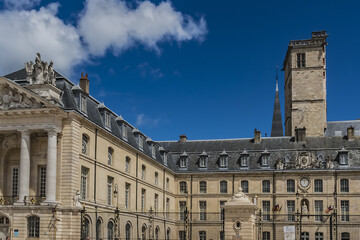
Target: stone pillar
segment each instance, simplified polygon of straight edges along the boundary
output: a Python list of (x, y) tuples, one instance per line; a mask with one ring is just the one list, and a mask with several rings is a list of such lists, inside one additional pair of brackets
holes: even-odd
[(48, 139), (47, 158), (46, 179), (46, 198), (45, 203), (55, 203), (56, 201), (56, 184), (57, 162), (57, 132), (54, 130), (49, 130), (48, 133)]
[(19, 194), (19, 198), (18, 203), (24, 203), (24, 198), (29, 196), (30, 178), (30, 132), (27, 130), (23, 130), (25, 131), (21, 131), (21, 142), (20, 159), (20, 163)]

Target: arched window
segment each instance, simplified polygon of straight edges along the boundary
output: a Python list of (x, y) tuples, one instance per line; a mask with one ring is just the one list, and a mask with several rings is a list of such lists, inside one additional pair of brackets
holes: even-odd
[(161, 229), (157, 226), (155, 229), (155, 240), (159, 240), (160, 230)]
[(146, 234), (147, 226), (144, 224), (142, 227), (141, 233), (142, 231), (141, 236), (141, 240), (146, 240)]
[(154, 183), (156, 187), (158, 184), (158, 174), (159, 176), (158, 172), (155, 172), (155, 182)]
[(125, 231), (125, 236), (126, 240), (130, 240), (131, 238), (131, 228), (132, 228), (130, 223), (129, 222), (126, 224)]
[(113, 240), (114, 234), (114, 225), (113, 221), (109, 221), (107, 225), (107, 239), (112, 240)]
[(241, 183), (242, 192), (244, 193), (248, 193), (249, 191), (249, 182), (246, 180), (242, 180)]
[(88, 155), (88, 151), (89, 153), (88, 149), (89, 145), (88, 147), (89, 143), (89, 137), (85, 134), (83, 134), (82, 137), (82, 154)]
[(350, 240), (350, 234), (348, 232), (345, 232), (341, 233), (341, 240)]
[(112, 165), (113, 161), (113, 154), (114, 150), (110, 147), (108, 149), (108, 165)]
[(84, 226), (83, 224), (84, 228), (82, 234), (81, 232), (82, 238), (83, 239), (87, 239), (87, 237), (90, 237), (90, 231), (91, 227), (90, 225), (90, 221), (86, 216), (84, 219)]
[(181, 194), (183, 194), (187, 193), (187, 183), (185, 181), (181, 181), (179, 184), (179, 189)]
[(40, 218), (36, 216), (31, 216), (27, 218), (28, 228), (28, 237), (34, 237), (39, 238), (40, 219)]
[(101, 231), (102, 225), (101, 227), (102, 222), (100, 218), (98, 220), (97, 218), (96, 227), (96, 239), (100, 239), (102, 237), (102, 233)]
[(227, 181), (225, 180), (221, 181), (220, 182), (220, 193), (227, 193)]
[(295, 180), (290, 179), (288, 180), (287, 181), (287, 192), (291, 193), (295, 193)]
[(130, 171), (130, 166), (131, 158), (127, 156), (125, 160), (125, 172), (129, 173)]
[(169, 188), (169, 178), (167, 178), (166, 181), (166, 189), (168, 192)]
[(170, 240), (171, 236), (171, 231), (169, 227), (166, 232), (166, 240)]
[(141, 179), (144, 180), (146, 179), (146, 166), (144, 165), (142, 165)]
[(207, 182), (205, 181), (200, 181), (199, 184), (199, 192), (202, 193), (207, 193)]

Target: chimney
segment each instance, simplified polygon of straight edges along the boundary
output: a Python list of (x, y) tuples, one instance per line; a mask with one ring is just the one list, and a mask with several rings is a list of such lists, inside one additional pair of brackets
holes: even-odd
[(180, 140), (179, 138), (180, 143), (185, 143), (187, 140), (187, 136), (185, 135), (180, 135)]
[(299, 128), (295, 127), (295, 134), (296, 142), (305, 142), (306, 140), (306, 130), (305, 126), (304, 128)]
[(254, 143), (260, 143), (261, 141), (261, 131), (260, 131), (256, 129), (254, 131)]
[(351, 127), (347, 128), (347, 139), (349, 140), (353, 140), (354, 138), (354, 127), (350, 126)]
[(82, 72), (81, 74), (80, 83), (80, 85), (79, 83), (81, 89), (88, 94), (89, 94), (89, 83), (88, 74), (86, 73), (85, 77)]

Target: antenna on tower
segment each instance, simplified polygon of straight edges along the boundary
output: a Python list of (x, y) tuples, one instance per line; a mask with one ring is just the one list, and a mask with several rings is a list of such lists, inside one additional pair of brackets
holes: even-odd
[(278, 66), (276, 66), (276, 91), (278, 91)]

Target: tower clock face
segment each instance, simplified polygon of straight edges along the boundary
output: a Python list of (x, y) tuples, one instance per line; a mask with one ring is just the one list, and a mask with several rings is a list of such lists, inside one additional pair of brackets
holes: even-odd
[(301, 187), (305, 188), (309, 186), (309, 182), (308, 178), (304, 177), (300, 179), (300, 183)]

